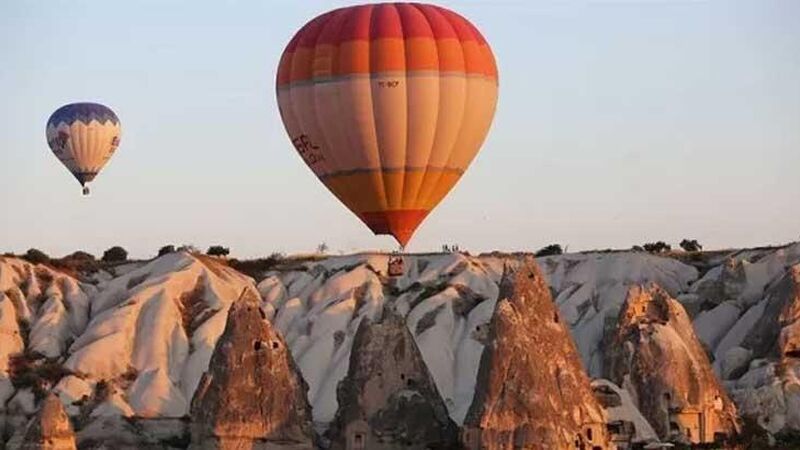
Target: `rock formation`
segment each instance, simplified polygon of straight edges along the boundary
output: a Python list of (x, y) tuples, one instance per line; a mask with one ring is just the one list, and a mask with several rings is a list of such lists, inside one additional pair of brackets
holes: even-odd
[(767, 292), (764, 312), (742, 342), (741, 346), (751, 351), (754, 358), (772, 357), (800, 357), (800, 264), (789, 268), (785, 273)]
[(770, 286), (761, 305), (763, 312), (748, 331), (739, 346), (731, 348), (725, 353), (726, 359), (723, 363), (733, 360), (736, 355), (741, 354), (732, 371), (738, 379), (730, 384), (731, 395), (736, 401), (743, 417), (753, 418), (766, 430), (775, 433), (800, 427), (800, 383), (797, 378), (800, 373), (800, 263), (788, 268), (782, 277)]
[(55, 394), (51, 393), (43, 401), (40, 409), (30, 422), (26, 430), (23, 441), (20, 447), (21, 450), (76, 450), (75, 437), (72, 426), (61, 402)]
[(454, 448), (458, 441), (457, 427), (448, 416), (448, 412), (415, 342), (402, 317), (388, 309), (384, 309), (382, 316), (374, 321), (365, 318), (360, 324), (355, 335), (347, 376), (338, 384), (337, 397), (340, 406), (331, 428), (332, 449), (367, 449), (374, 450), (405, 449)]
[(608, 420), (606, 427), (610, 441), (618, 450), (631, 448), (658, 442), (658, 438), (655, 432), (633, 403), (627, 391), (604, 379), (596, 379), (591, 382), (595, 396), (606, 411)]
[(482, 355), (474, 399), (464, 423), (462, 442), (467, 449), (513, 449), (566, 448), (597, 449), (608, 448), (605, 413), (595, 398), (589, 381), (567, 327), (560, 318), (542, 274), (533, 260), (528, 260), (516, 270), (506, 270), (501, 283), (499, 298), (489, 328), (488, 342)]
[(736, 409), (715, 377), (707, 356), (695, 334), (688, 316), (682, 306), (660, 287), (650, 284), (645, 287), (637, 286), (631, 287), (619, 316), (617, 331), (607, 344), (607, 377), (618, 385), (628, 390), (639, 409), (662, 439), (690, 443), (706, 443), (731, 437), (738, 432)]
[(256, 292), (247, 289), (231, 307), (224, 332), (217, 342), (208, 370), (203, 376), (193, 399), (191, 407), (192, 425), (192, 442), (190, 448), (199, 449), (312, 449), (311, 411), (306, 397), (307, 387), (295, 367), (291, 356), (283, 340), (263, 317)]
[[(76, 437), (78, 447), (82, 450), (159, 450), (179, 448), (184, 448), (189, 443), (187, 426), (183, 419), (160, 419), (132, 418), (116, 415), (96, 417), (79, 430)], [(151, 428), (160, 428), (161, 433), (153, 433)]]

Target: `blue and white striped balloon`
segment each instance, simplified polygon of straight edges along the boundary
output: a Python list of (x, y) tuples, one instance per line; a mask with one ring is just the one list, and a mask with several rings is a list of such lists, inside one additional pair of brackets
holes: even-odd
[(93, 180), (111, 157), (119, 145), (121, 129), (120, 121), (113, 111), (104, 105), (93, 103), (74, 103), (63, 106), (55, 111), (48, 121), (46, 132), (48, 144), (55, 155), (68, 169), (84, 188), (84, 194), (88, 194), (88, 189), (85, 185)]

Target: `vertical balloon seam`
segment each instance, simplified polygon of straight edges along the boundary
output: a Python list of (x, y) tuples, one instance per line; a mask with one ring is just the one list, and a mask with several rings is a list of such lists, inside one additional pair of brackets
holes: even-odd
[[(71, 127), (73, 132), (70, 134), (76, 136), (77, 145), (77, 152), (73, 152), (76, 156), (76, 163), (87, 159), (85, 146), (84, 145), (84, 134), (80, 131), (75, 134), (74, 130), (80, 130), (80, 121), (75, 121)], [(85, 183), (85, 179), (83, 173), (85, 170), (84, 164), (81, 162), (77, 168), (79, 172), (79, 179), (81, 183)]]
[[(428, 181), (429, 177), (429, 172), (431, 168), (431, 161), (437, 140), (437, 136), (439, 133), (439, 116), (441, 112), (441, 104), (442, 100), (441, 85), (442, 81), (441, 70), (441, 64), (438, 45), (438, 37), (434, 32), (433, 37), (436, 44), (434, 47), (437, 54), (437, 64), (439, 64), (439, 81), (440, 87), (439, 100), (437, 108), (437, 122), (434, 128), (434, 138), (430, 152), (428, 154), (428, 159), (423, 169), (422, 180), (421, 184), (413, 200), (413, 205), (424, 205), (420, 200), (419, 196), (425, 189), (425, 185)], [(419, 11), (428, 23), (433, 32), (433, 25), (422, 6), (416, 3), (410, 4)], [(431, 210), (425, 205), (424, 209)]]
[[(458, 137), (462, 134), (465, 121), (465, 117), (469, 103), (469, 92), (470, 88), (468, 80), (465, 83), (465, 98), (458, 127), (458, 131), (455, 134), (455, 138), (450, 145), (450, 149), (446, 153), (447, 157), (444, 161), (443, 168), (448, 168), (450, 160), (454, 152), (454, 148), (458, 143)], [(443, 170), (434, 170), (432, 175), (430, 188), (425, 191), (425, 195), (420, 199), (421, 203), (428, 205), (432, 211), (444, 197), (434, 204), (436, 197), (437, 187), (441, 181)], [(464, 63), (463, 76), (468, 77), (467, 66), (467, 56), (465, 51), (463, 42), (457, 31), (456, 26), (449, 15), (442, 12), (437, 8), (433, 8), (437, 13), (441, 13), (445, 23), (452, 28), (458, 42), (458, 48), (461, 52)], [(448, 190), (448, 194), (453, 189), (454, 185)]]
[[(475, 28), (465, 19), (457, 13), (451, 11), (447, 15), (449, 21), (458, 21), (463, 28), (465, 28), (468, 34), (475, 42), (479, 48), (483, 39), (475, 33)], [(473, 83), (470, 83), (470, 73), (464, 72), (467, 78), (466, 85), (467, 89), (466, 102), (468, 104), (475, 102), (476, 89)], [(452, 148), (445, 165), (447, 168), (456, 163), (454, 159), (460, 149)], [(443, 201), (447, 194), (453, 190), (461, 179), (460, 175), (440, 200), (439, 202)], [(467, 63), (468, 57), (464, 47), (464, 42), (469, 42), (469, 39), (465, 40), (461, 40), (461, 35), (458, 39), (462, 42), (461, 47), (464, 57), (465, 63)], [(463, 128), (467, 122), (467, 108), (465, 108), (464, 116), (462, 116), (461, 128)], [(453, 143), (454, 147), (459, 144), (459, 138)], [(434, 195), (433, 201), (436, 201), (438, 193)], [(475, 154), (477, 154), (479, 147), (475, 148)], [(458, 135), (462, 136), (461, 129)]]
[[(352, 40), (346, 41), (342, 34), (338, 34), (334, 41), (339, 51), (337, 58), (341, 74), (335, 74), (335, 79), (341, 79), (339, 91), (346, 86), (345, 94), (349, 102), (367, 104), (370, 111), (374, 111), (374, 104), (371, 90), (369, 85), (370, 81), (369, 73), (363, 74), (355, 72), (348, 74), (344, 71), (342, 48), (349, 43), (354, 47), (350, 50), (357, 55), (366, 56), (368, 69), (369, 65), (370, 49), (368, 39), (364, 44), (365, 48), (360, 48), (354, 44), (360, 40), (355, 36), (347, 36)], [(348, 115), (354, 126), (362, 131), (354, 135), (354, 143), (358, 144), (343, 151), (351, 152), (358, 148), (357, 161), (368, 166), (370, 161), (379, 169), (381, 162), (377, 131), (373, 113), (368, 116), (369, 125), (364, 127), (358, 125), (366, 125), (358, 111), (350, 111)], [(375, 188), (367, 199), (362, 201), (367, 204), (371, 203), (380, 209), (387, 203), (387, 198), (383, 188), (383, 175), (378, 171), (369, 175), (368, 183)], [(371, 22), (372, 12), (372, 5), (362, 5), (351, 9), (345, 9), (343, 29), (347, 29), (346, 24), (351, 28), (357, 28), (364, 20), (363, 15), (369, 15), (366, 19), (368, 26)], [(365, 225), (370, 228), (363, 216), (365, 204), (354, 202), (353, 206), (347, 205)], [(346, 184), (347, 169), (332, 176), (341, 184)], [(360, 85), (361, 80), (367, 83), (363, 98), (356, 94), (354, 87)], [(370, 133), (364, 133), (362, 128), (369, 128)], [(357, 199), (360, 195), (356, 195), (351, 199)]]
[[(431, 209), (436, 205), (429, 205), (427, 201), (428, 194), (433, 191), (438, 183), (441, 176), (440, 170), (431, 162), (430, 158), (433, 158), (434, 155), (432, 151), (428, 163), (426, 167), (425, 184), (418, 194), (416, 200), (419, 204), (423, 204)], [(444, 15), (440, 12), (439, 8), (433, 7), (428, 8), (424, 8), (425, 13), (438, 14), (444, 19)], [(444, 22), (452, 28), (452, 26), (445, 18)], [(431, 23), (430, 18), (426, 15), (426, 19)], [(441, 73), (440, 74), (440, 87), (442, 82)], [(441, 169), (445, 169), (447, 164), (444, 164)], [(451, 149), (445, 153), (448, 154), (453, 150)], [(459, 41), (459, 50), (461, 50), (460, 43)], [(440, 98), (440, 108), (442, 99)], [(437, 132), (442, 131), (437, 128)], [(462, 60), (464, 59), (462, 55)]]
[[(376, 18), (375, 5), (363, 5), (350, 12), (351, 17), (361, 11), (365, 11), (367, 27), (364, 43), (363, 55), (366, 59), (366, 81), (365, 98), (372, 113), (369, 117), (369, 125), (370, 136), (374, 140), (368, 149), (372, 155), (374, 163), (377, 164), (376, 169), (371, 175), (371, 182), (376, 189), (378, 203), (374, 205), (377, 211), (386, 210), (389, 204), (389, 197), (385, 187), (385, 178), (382, 170), (382, 161), (379, 134), (377, 120), (375, 116), (375, 100), (372, 85), (372, 75), (371, 70), (373, 63), (371, 33)], [(386, 230), (375, 230), (367, 219), (366, 210), (362, 209), (358, 213), (360, 218), (370, 230), (377, 234), (384, 234)]]
[[(371, 136), (367, 136), (363, 133), (352, 133), (349, 127), (345, 127), (349, 142), (347, 149), (339, 149), (346, 153), (351, 152), (350, 156), (356, 155), (355, 160), (361, 160), (364, 164), (373, 159), (379, 165), (379, 155), (376, 142), (372, 142)], [(358, 73), (349, 78), (333, 72), (331, 80), (337, 87), (336, 91), (338, 96), (339, 108), (342, 108), (345, 97), (350, 102), (358, 101), (358, 96), (354, 94), (353, 85), (348, 83), (347, 80), (358, 80)], [(342, 30), (358, 26), (359, 12), (367, 10), (363, 6), (356, 9), (342, 9)], [(343, 71), (343, 56), (342, 49), (345, 42), (340, 31), (332, 38), (333, 44), (337, 50), (336, 59), (337, 71)], [(359, 124), (359, 115), (354, 111), (345, 112), (343, 109), (341, 114), (355, 125)], [(347, 174), (345, 169), (334, 174), (331, 179), (339, 185), (349, 185), (342, 177)], [(364, 223), (362, 206), (355, 204), (346, 206)], [(370, 181), (377, 186), (382, 185), (382, 177), (377, 177), (380, 181), (376, 182), (375, 177)], [(348, 199), (353, 200), (359, 198), (358, 193)], [(380, 201), (379, 196), (373, 196), (372, 201)], [(370, 98), (370, 110), (372, 107)]]
[(431, 39), (433, 42), (432, 48), (435, 53), (437, 68), (437, 82), (439, 85), (437, 88), (437, 95), (435, 113), (436, 116), (433, 125), (433, 134), (425, 163), (420, 167), (421, 171), (419, 184), (406, 203), (414, 209), (428, 209), (418, 203), (417, 199), (427, 176), (428, 168), (436, 141), (436, 137), (441, 109), (441, 68), (439, 51), (437, 43), (437, 37), (433, 30), (432, 25), (417, 3), (409, 3), (407, 6), (418, 13), (418, 17), (420, 17), (431, 32)]
[[(288, 103), (293, 115), (295, 122), (298, 126), (303, 122), (301, 118), (304, 116), (299, 109), (303, 100), (299, 92), (290, 86), (286, 91), (288, 98)], [(292, 55), (291, 62), (291, 73), (294, 77), (295, 67), (303, 65), (301, 63), (310, 64), (307, 57), (305, 63), (300, 57), (302, 35), (299, 40), (296, 48)], [(327, 161), (324, 159), (315, 163), (320, 165), (316, 167), (309, 166), (314, 174), (319, 177), (329, 172)], [(297, 139), (297, 136), (292, 136), (293, 130), (288, 130), (290, 134), (290, 139)], [(298, 152), (298, 156), (305, 162), (305, 158)], [(313, 85), (309, 85), (307, 89), (313, 89)], [(301, 32), (308, 29), (306, 26)], [(308, 71), (308, 67), (302, 69)], [(313, 49), (308, 50), (313, 52)]]
[(314, 70), (316, 63), (319, 39), (327, 23), (329, 23), (329, 14), (321, 19), (316, 31), (316, 35), (309, 36), (309, 55), (307, 62), (312, 80), (311, 84), (302, 88), (308, 90), (308, 97), (310, 101), (310, 106), (311, 112), (308, 117), (312, 125), (313, 130), (320, 136), (313, 136), (323, 142), (315, 142), (312, 144), (316, 145), (321, 143), (326, 151), (324, 157), (326, 162), (327, 174), (334, 173), (340, 166), (336, 152), (332, 150), (331, 144), (321, 120), (319, 116), (318, 100), (318, 95), (319, 83), (316, 82)]
[[(339, 9), (339, 15), (338, 29), (332, 32), (331, 47), (336, 50), (332, 59), (331, 76), (331, 81), (336, 79), (341, 66), (342, 51), (340, 39), (346, 24), (350, 18), (350, 13), (343, 9)], [(351, 161), (356, 161), (360, 158), (366, 161), (370, 160), (366, 154), (368, 150), (362, 145), (360, 136), (355, 136), (350, 126), (344, 126), (342, 133), (345, 142), (339, 143), (346, 146), (344, 149), (336, 149), (335, 151), (353, 152), (357, 150), (358, 156), (349, 155)], [(349, 120), (354, 120), (354, 117), (349, 117), (343, 106), (344, 100), (342, 89), (343, 83), (332, 82), (336, 86), (332, 91), (336, 99), (334, 99), (337, 117), (348, 117)], [(349, 190), (347, 195), (349, 199), (357, 197), (356, 188), (347, 183), (338, 183), (344, 188)], [(342, 200), (346, 207), (354, 213), (360, 222), (364, 223), (359, 211), (353, 206), (347, 204)], [(345, 164), (341, 167), (345, 169)]]
[[(312, 72), (313, 79), (312, 83), (309, 87), (313, 100), (313, 108), (316, 121), (326, 150), (325, 157), (331, 160), (330, 173), (334, 173), (344, 166), (339, 160), (339, 156), (336, 148), (332, 145), (332, 141), (324, 124), (325, 121), (320, 119), (320, 113), (318, 91), (321, 88), (326, 88), (325, 83), (318, 83), (316, 79), (316, 74)], [(321, 22), (320, 31), (317, 35), (313, 47), (313, 55), (310, 61), (312, 71), (316, 67), (317, 57), (317, 53), (320, 48), (320, 41), (326, 31), (327, 27), (336, 25), (334, 19), (340, 10), (334, 10)], [(321, 180), (324, 185), (336, 196), (338, 200), (348, 208), (352, 210), (343, 199), (351, 197), (352, 191), (347, 183), (338, 183), (334, 189), (334, 185)], [(338, 109), (338, 100), (328, 98), (328, 102), (333, 104)], [(333, 86), (330, 91), (335, 94), (339, 91)]]
[(399, 209), (408, 209), (414, 206), (409, 205), (405, 196), (408, 183), (409, 185), (410, 167), (409, 160), (413, 150), (411, 146), (414, 142), (411, 135), (412, 131), (412, 124), (409, 79), (410, 70), (409, 65), (409, 40), (405, 33), (410, 27), (404, 23), (404, 15), (397, 4), (393, 6), (397, 12), (401, 32), (405, 62), (404, 79), (404, 85), (406, 102), (405, 109), (406, 120), (405, 139), (405, 152), (403, 156), (403, 170), (401, 178), (400, 197)]
[[(330, 83), (325, 80), (315, 80), (315, 84), (329, 86), (332, 97), (331, 101), (336, 117), (343, 118), (346, 114), (342, 109), (342, 98), (341, 85), (334, 80), (337, 68), (340, 64), (338, 60), (341, 56), (341, 49), (336, 40), (340, 35), (348, 17), (348, 13), (341, 8), (332, 13), (331, 18), (327, 21), (326, 26), (337, 27), (331, 30), (331, 42), (325, 44), (331, 47), (329, 74)], [(336, 188), (342, 191), (342, 196), (338, 198), (344, 205), (358, 217), (358, 213), (355, 207), (348, 204), (350, 200), (356, 197), (354, 187), (347, 183), (343, 183), (335, 179), (335, 174), (340, 172), (348, 165), (346, 161), (353, 156), (346, 154), (348, 148), (355, 150), (356, 139), (352, 134), (349, 126), (344, 126), (340, 132), (338, 146), (329, 145), (329, 152), (342, 157), (344, 162), (338, 164), (331, 181), (322, 180), (333, 192)], [(358, 153), (364, 153), (362, 148)], [(346, 148), (341, 148), (342, 144)], [(340, 151), (345, 153), (340, 155)]]
[(96, 162), (95, 160), (94, 147), (97, 141), (96, 136), (96, 132), (94, 128), (89, 125), (86, 128), (86, 132), (85, 132), (87, 144), (87, 151), (90, 155), (89, 159), (90, 163), (88, 165), (90, 171), (94, 171), (94, 167)]
[[(475, 26), (461, 16), (454, 12), (450, 12), (452, 16), (466, 26), (466, 30), (471, 36), (477, 44), (478, 55), (481, 61), (484, 70), (491, 70), (491, 73), (496, 73), (496, 68), (494, 68), (494, 58), (488, 43), (482, 36)], [(489, 120), (485, 132), (480, 134), (483, 135), (476, 140), (469, 141), (464, 145), (469, 145), (475, 150), (470, 152), (468, 159), (463, 164), (465, 167), (470, 165), (472, 161), (477, 155), (487, 135), (496, 106), (496, 99), (494, 99), (490, 112), (483, 112), (483, 118), (488, 116)], [(481, 96), (473, 83), (467, 83), (469, 92), (467, 96), (468, 101), (478, 95), (478, 101), (486, 100), (487, 94), (484, 92)], [(457, 149), (451, 153), (446, 166), (450, 166), (459, 163), (454, 159), (458, 154)], [(475, 78), (488, 81), (492, 78), (490, 74), (478, 73)], [(460, 180), (460, 176), (451, 187), (453, 190)], [(482, 86), (480, 90), (485, 92), (485, 86)], [(492, 95), (496, 97), (496, 89)]]
[[(373, 118), (377, 115), (372, 77), (374, 76), (373, 67), (375, 62), (372, 54), (374, 45), (372, 37), (372, 32), (375, 27), (375, 23), (377, 16), (375, 9), (380, 5), (369, 4), (362, 6), (367, 9), (369, 16), (369, 26), (366, 41), (367, 48), (366, 55), (368, 63), (367, 64), (370, 87), (367, 91), (369, 95)], [(379, 164), (378, 170), (378, 174), (385, 204), (380, 207), (385, 211), (389, 209), (389, 194), (386, 185), (386, 181), (383, 169), (383, 158), (380, 149), (381, 137), (377, 120), (377, 118), (371, 122), (376, 139), (377, 160)], [(362, 211), (363, 214), (369, 211)]]
[[(404, 79), (402, 84), (405, 92), (403, 94), (405, 101), (405, 129), (403, 134), (405, 135), (405, 142), (402, 147), (403, 153), (401, 160), (404, 166), (408, 158), (411, 142), (409, 138), (410, 127), (409, 106), (409, 81), (408, 40), (405, 36), (406, 32), (400, 12), (396, 4), (391, 4), (391, 7), (397, 17), (398, 25), (400, 29), (400, 37), (403, 48), (403, 71), (402, 75)], [(401, 174), (397, 178), (399, 181), (399, 196), (398, 203), (394, 206), (399, 210), (403, 210), (404, 197), (405, 179), (407, 171), (407, 167), (403, 167)], [(393, 234), (396, 230), (392, 230)]]
[[(101, 160), (103, 156), (100, 150), (100, 146), (105, 143), (104, 135), (106, 130), (94, 129), (94, 134), (90, 137), (93, 139), (92, 146), (94, 169), (99, 165)], [(111, 148), (109, 144), (109, 152)]]

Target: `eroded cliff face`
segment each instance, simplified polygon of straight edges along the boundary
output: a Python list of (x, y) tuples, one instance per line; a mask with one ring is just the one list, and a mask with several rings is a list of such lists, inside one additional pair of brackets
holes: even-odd
[(19, 450), (76, 450), (75, 435), (73, 429), (61, 403), (57, 397), (51, 393), (43, 400), (39, 410), (28, 425), (21, 445)]
[[(56, 393), (74, 424), (80, 448), (160, 448), (189, 442), (188, 424), (183, 418), (228, 318), (229, 306), (245, 288), (259, 289), (261, 310), (284, 339), (309, 387), (308, 396), (317, 430), (325, 430), (339, 409), (335, 387), (347, 375), (354, 338), (362, 319), (376, 319), (387, 305), (401, 314), (453, 421), (460, 426), (473, 402), (477, 378), (505, 267), (522, 265), (520, 256), (497, 254), (476, 256), (454, 253), (405, 256), (405, 275), (391, 280), (385, 276), (389, 255), (373, 253), (319, 258), (290, 258), (253, 279), (230, 268), (224, 259), (179, 252), (151, 260), (99, 268), (97, 273), (74, 273), (9, 257), (0, 257), (0, 439), (19, 445), (27, 423), (37, 410), (37, 399), (49, 391)], [(617, 320), (630, 286), (655, 282), (691, 310), (696, 337), (714, 354), (714, 367), (744, 415), (752, 417), (772, 433), (800, 429), (800, 367), (796, 353), (796, 305), (796, 288), (797, 278), (786, 273), (800, 262), (800, 243), (787, 246), (705, 254), (701, 272), (676, 255), (651, 255), (639, 252), (609, 252), (559, 255), (538, 259), (557, 306), (592, 377), (603, 377), (606, 352), (616, 347), (608, 340), (617, 333)]]
[(465, 447), (471, 449), (552, 448), (607, 448), (606, 419), (604, 411), (596, 400), (567, 327), (561, 320), (543, 276), (534, 260), (528, 259), (521, 266), (507, 269), (500, 285), (500, 292), (494, 315), (486, 330), (486, 345), (481, 358), (474, 399), (464, 422), (462, 438)]
[(311, 413), (307, 398), (307, 387), (295, 366), (284, 341), (269, 324), (260, 308), (260, 300), (254, 290), (245, 289), (241, 297), (232, 304), (224, 331), (218, 340), (207, 371), (203, 376), (192, 401), (191, 411), (192, 429), (192, 441), (190, 448), (200, 450), (266, 449), (283, 448), (309, 449), (313, 447)]
[(450, 417), (420, 352), (403, 318), (388, 307), (375, 320), (365, 319), (361, 321), (355, 336), (347, 375), (339, 384), (337, 391), (339, 409), (331, 428), (332, 449), (403, 449), (456, 448), (458, 440), (457, 427)]
[(607, 342), (607, 377), (630, 392), (639, 409), (662, 439), (694, 443), (703, 443), (734, 436), (738, 430), (736, 409), (715, 377), (707, 356), (695, 334), (688, 316), (683, 307), (664, 290), (653, 284), (631, 287), (619, 316), (616, 332)]
[(788, 268), (784, 274), (774, 284), (768, 288), (764, 310), (760, 317), (749, 331), (740, 346), (752, 352), (753, 358), (789, 358), (800, 357), (800, 264)]
[(735, 380), (728, 381), (728, 388), (740, 406), (741, 415), (755, 419), (763, 428), (776, 433), (783, 430), (800, 428), (800, 263), (788, 268), (785, 273), (768, 288), (763, 303), (763, 311), (737, 347), (733, 347), (726, 352), (727, 359), (723, 362), (724, 374)]

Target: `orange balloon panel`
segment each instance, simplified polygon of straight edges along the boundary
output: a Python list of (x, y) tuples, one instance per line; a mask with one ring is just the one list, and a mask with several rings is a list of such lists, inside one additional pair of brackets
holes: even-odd
[(281, 57), (277, 78), (277, 95), (281, 116), (295, 148), (320, 180), (376, 234), (391, 234), (404, 246), (419, 225), (460, 179), (482, 145), (494, 115), (498, 89), (497, 69), (490, 47), (477, 29), (464, 18), (451, 11), (437, 6), (409, 3), (349, 6), (323, 14), (305, 25), (292, 39)]

